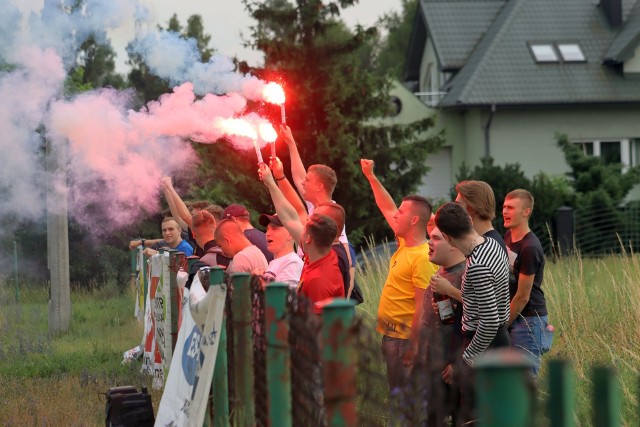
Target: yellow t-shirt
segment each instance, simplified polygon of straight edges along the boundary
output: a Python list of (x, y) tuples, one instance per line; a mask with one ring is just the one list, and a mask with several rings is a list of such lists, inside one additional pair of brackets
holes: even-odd
[(431, 276), (436, 273), (438, 267), (429, 261), (428, 250), (428, 243), (425, 242), (417, 246), (411, 247), (406, 246), (404, 239), (398, 237), (398, 249), (390, 259), (389, 272), (380, 299), (378, 313), (377, 332), (391, 337), (409, 339), (415, 308), (415, 288), (427, 289)]

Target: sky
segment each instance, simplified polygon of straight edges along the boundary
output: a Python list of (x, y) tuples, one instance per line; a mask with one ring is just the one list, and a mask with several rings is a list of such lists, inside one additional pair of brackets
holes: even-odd
[[(231, 57), (238, 56), (240, 60), (245, 60), (251, 65), (259, 65), (262, 60), (261, 54), (242, 46), (242, 33), (248, 38), (249, 28), (255, 22), (245, 10), (241, 0), (183, 0), (178, 3), (171, 0), (142, 0), (150, 9), (155, 21), (165, 26), (172, 15), (177, 13), (181, 23), (186, 24), (187, 18), (194, 14), (200, 14), (203, 18), (206, 33), (212, 36), (210, 45), (219, 52)], [(361, 0), (358, 5), (344, 10), (342, 16), (349, 26), (359, 24), (364, 26), (373, 25), (379, 17), (390, 11), (401, 11), (401, 0)], [(133, 27), (114, 35), (114, 43), (117, 47), (119, 52), (119, 70), (123, 65), (126, 58), (122, 47), (133, 35)]]

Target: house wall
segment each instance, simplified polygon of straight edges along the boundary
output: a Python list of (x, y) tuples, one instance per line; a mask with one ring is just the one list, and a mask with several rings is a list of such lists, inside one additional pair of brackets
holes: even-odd
[[(493, 118), (490, 131), (490, 154), (498, 164), (519, 163), (525, 174), (530, 178), (542, 171), (551, 175), (565, 174), (569, 169), (562, 153), (556, 145), (556, 134), (561, 133), (567, 134), (570, 139), (587, 141), (609, 139), (640, 138), (640, 106), (565, 107), (529, 109), (502, 109), (498, 106)], [(452, 158), (453, 162), (453, 181), (463, 161), (471, 167), (479, 164), (485, 150), (484, 130), (489, 114), (489, 108), (475, 108), (462, 113), (454, 111), (442, 111), (441, 124), (446, 127), (448, 143), (453, 146)], [(640, 198), (640, 188), (637, 187), (630, 196), (635, 199)]]

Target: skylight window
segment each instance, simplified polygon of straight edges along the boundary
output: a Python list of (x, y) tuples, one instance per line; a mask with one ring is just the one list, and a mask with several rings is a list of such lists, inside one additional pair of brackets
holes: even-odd
[(579, 45), (577, 44), (558, 44), (557, 46), (561, 56), (562, 56), (563, 61), (568, 62), (585, 62), (586, 58)]
[(559, 62), (558, 56), (552, 44), (531, 44), (530, 47), (532, 53), (536, 61), (540, 63)]

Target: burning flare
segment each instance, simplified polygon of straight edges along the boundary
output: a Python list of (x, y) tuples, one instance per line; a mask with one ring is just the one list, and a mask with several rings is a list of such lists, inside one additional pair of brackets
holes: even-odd
[(279, 105), (283, 105), (285, 102), (285, 94), (282, 86), (274, 82), (269, 82), (265, 87), (263, 91), (264, 100), (267, 102)]
[(271, 123), (261, 123), (258, 128), (259, 135), (262, 140), (269, 143), (274, 143), (277, 138), (277, 134)]

